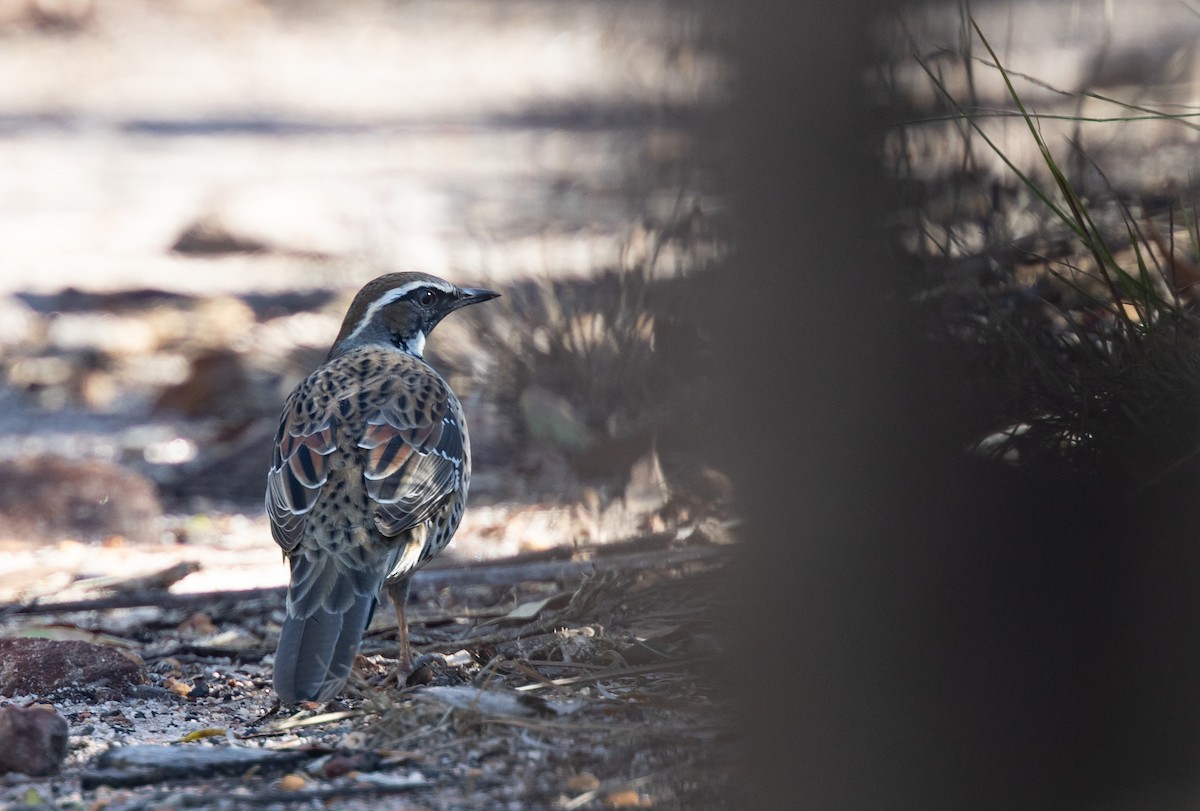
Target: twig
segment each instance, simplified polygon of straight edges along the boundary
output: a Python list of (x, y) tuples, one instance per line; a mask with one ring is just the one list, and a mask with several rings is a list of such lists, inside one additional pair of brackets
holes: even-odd
[[(570, 560), (513, 564), (506, 561), (453, 568), (424, 569), (414, 576), (414, 588), (434, 590), (465, 585), (507, 586), (522, 582), (563, 580), (595, 572), (656, 568), (725, 557), (731, 552), (728, 546), (698, 546), (679, 549), (606, 556), (599, 553), (604, 547), (592, 548), (598, 556), (589, 560)], [(96, 611), (145, 606), (174, 607), (211, 606), (216, 602), (227, 600), (239, 602), (267, 599), (282, 600), (285, 590), (283, 586), (244, 590), (178, 594), (157, 589), (123, 593), (93, 599), (57, 602), (12, 603), (0, 607), (0, 617), (11, 615), (39, 615), (80, 611)]]
[(683, 668), (716, 660), (717, 656), (702, 656), (684, 659), (664, 661), (614, 670), (609, 670), (576, 676), (549, 680), (545, 683), (536, 683), (519, 686), (513, 689), (521, 692), (536, 690), (548, 686), (562, 686), (600, 681), (651, 672)]
[[(578, 559), (581, 555), (591, 557), (610, 557), (637, 552), (667, 550), (680, 535), (677, 531), (655, 533), (603, 543), (578, 546), (560, 546), (519, 553), (499, 561), (505, 564), (518, 565), (556, 560)], [(485, 567), (498, 561), (471, 564), (464, 568)], [(433, 571), (443, 567), (448, 568), (443, 561), (432, 565), (427, 571)]]
[(243, 648), (198, 645), (189, 643), (181, 643), (155, 654), (143, 654), (143, 659), (149, 663), (167, 658), (173, 658), (185, 662), (203, 662), (208, 660), (226, 658), (238, 663), (260, 663), (265, 656), (273, 651), (268, 648), (249, 647)]
[(571, 560), (532, 564), (500, 564), (483, 567), (469, 567), (450, 570), (424, 570), (414, 575), (414, 587), (436, 589), (465, 585), (499, 585), (506, 586), (521, 582), (561, 580), (599, 572), (654, 568), (728, 556), (729, 547), (704, 546), (597, 558), (590, 560)]
[(327, 800), (335, 798), (349, 798), (396, 794), (415, 791), (427, 791), (441, 787), (438, 783), (429, 782), (420, 784), (388, 786), (355, 786), (335, 787), (296, 791), (286, 791), (274, 789), (251, 794), (213, 793), (196, 792), (193, 788), (175, 792), (163, 792), (135, 805), (122, 807), (128, 811), (141, 811), (166, 807), (178, 808), (255, 807), (279, 804), (308, 804), (315, 800)]
[(240, 603), (261, 599), (281, 599), (284, 592), (283, 586), (244, 590), (178, 594), (158, 589), (120, 593), (98, 598), (72, 601), (16, 603), (0, 607), (0, 617), (8, 615), (35, 615), (81, 611), (95, 611), (146, 606), (173, 607), (210, 606), (219, 600), (234, 600)]
[(131, 577), (117, 575), (89, 578), (73, 584), (75, 588), (89, 591), (102, 590), (116, 592), (139, 592), (169, 589), (172, 585), (193, 573), (200, 571), (202, 567), (199, 563), (192, 561), (183, 561), (150, 573)]

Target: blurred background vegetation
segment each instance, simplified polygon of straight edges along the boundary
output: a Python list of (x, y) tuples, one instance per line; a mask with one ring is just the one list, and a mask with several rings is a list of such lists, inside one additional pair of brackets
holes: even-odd
[[(2, 538), (37, 573), (27, 542), (227, 544), (274, 556), (259, 513), (268, 448), (280, 402), (323, 357), (354, 291), (377, 273), (413, 268), (504, 291), (493, 307), (441, 325), (428, 353), (466, 403), (475, 450), (474, 523), (464, 527), (457, 555), (478, 558), (663, 529), (729, 498), (728, 482), (690, 449), (696, 381), (706, 341), (687, 311), (695, 306), (688, 282), (727, 253), (721, 152), (701, 148), (702, 132), (729, 90), (731, 75), (707, 6), (666, 2), (358, 2), (10, 0), (0, 6), (0, 459), (5, 460)], [(183, 587), (206, 586), (201, 573)]]
[(1056, 464), (1081, 475), (1120, 473), (1133, 492), (1154, 486), (1195, 465), (1200, 444), (1200, 348), (1195, 310), (1200, 264), (1196, 166), (1200, 15), (1184, 3), (1065, 3), (1050, 7), (1018, 3), (973, 7), (931, 3), (884, 26), (888, 53), (874, 78), (902, 121), (888, 132), (883, 155), (897, 192), (896, 257), (911, 270), (908, 295), (916, 302), (941, 361), (959, 368), (955, 395), (963, 407), (962, 446), (1018, 466)]

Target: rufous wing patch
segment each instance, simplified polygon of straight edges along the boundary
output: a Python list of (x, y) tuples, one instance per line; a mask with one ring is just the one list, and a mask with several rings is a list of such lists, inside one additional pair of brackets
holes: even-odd
[(409, 444), (401, 433), (395, 431), (393, 437), (387, 442), (369, 450), (366, 456), (366, 463), (364, 467), (364, 476), (369, 481), (375, 481), (393, 476), (400, 472), (409, 461), (414, 451), (413, 447)]

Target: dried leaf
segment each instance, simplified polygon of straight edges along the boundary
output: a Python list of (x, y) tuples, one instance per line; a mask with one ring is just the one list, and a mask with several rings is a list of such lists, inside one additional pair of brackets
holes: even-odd
[(200, 740), (213, 737), (225, 737), (228, 733), (227, 729), (223, 728), (211, 728), (211, 727), (193, 731), (179, 738), (177, 742), (184, 743), (194, 742)]
[(562, 592), (546, 598), (520, 604), (503, 616), (488, 621), (482, 625), (512, 622), (527, 622), (537, 618), (539, 614), (548, 609), (556, 609), (569, 602), (572, 592)]
[(192, 694), (193, 685), (170, 676), (164, 683), (165, 688), (179, 696), (187, 698)]
[(465, 649), (461, 649), (453, 653), (441, 655), (443, 666), (450, 668), (458, 668), (469, 667), (475, 662), (475, 658), (471, 652)]
[(198, 635), (207, 635), (214, 634), (217, 629), (211, 618), (207, 613), (201, 612), (197, 612), (192, 614), (177, 627), (177, 631), (181, 633), (185, 633), (189, 632)]
[(596, 791), (600, 786), (600, 781), (596, 776), (587, 772), (571, 775), (566, 782), (566, 789), (573, 791)]
[(631, 789), (613, 791), (604, 797), (603, 803), (605, 807), (614, 808), (645, 808), (652, 807), (653, 803), (650, 799), (641, 795), (637, 792)]
[(289, 773), (280, 778), (279, 785), (279, 789), (285, 791), (297, 791), (301, 790), (307, 785), (308, 781), (301, 775), (294, 773)]
[(650, 622), (649, 623), (636, 625), (631, 628), (630, 632), (637, 641), (644, 642), (669, 636), (680, 630), (684, 626), (677, 624), (658, 623)]

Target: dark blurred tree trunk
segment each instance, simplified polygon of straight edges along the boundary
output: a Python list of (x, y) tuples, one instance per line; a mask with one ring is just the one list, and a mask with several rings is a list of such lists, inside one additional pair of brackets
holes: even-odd
[(1174, 809), (1195, 793), (1200, 573), (1194, 514), (1200, 482), (1181, 482), (1161, 499), (1135, 498), (1116, 480), (1085, 484), (1034, 470), (1021, 478), (962, 458), (963, 422), (945, 395), (947, 370), (933, 368), (906, 319), (897, 268), (883, 247), (887, 192), (873, 153), (883, 114), (870, 108), (861, 81), (871, 58), (869, 27), (878, 5), (857, 1), (825, 4), (753, 2), (739, 5), (731, 51), (739, 73), (739, 93), (717, 136), (732, 139), (739, 251), (709, 285), (703, 314), (719, 346), (718, 378), (705, 415), (709, 435), (736, 478), (748, 545), (732, 586), (741, 608), (727, 628), (735, 668), (728, 684), (739, 695), (739, 808), (1091, 808), (1105, 801), (1153, 800)]

